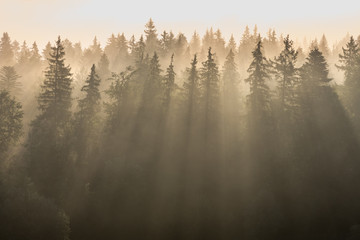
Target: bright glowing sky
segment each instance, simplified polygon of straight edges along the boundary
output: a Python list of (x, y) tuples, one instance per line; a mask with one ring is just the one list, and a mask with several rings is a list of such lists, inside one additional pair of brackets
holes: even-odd
[(271, 0), (259, 0), (241, 1), (219, 0), (215, 1), (207, 0), (150, 0), (146, 1), (132, 0), (127, 1), (121, 0), (0, 0), (0, 33), (7, 31), (13, 39), (20, 41), (26, 40), (30, 42), (37, 41), (42, 47), (49, 39), (52, 43), (58, 35), (68, 38), (74, 42), (81, 41), (86, 47), (96, 35), (103, 45), (111, 33), (125, 32), (127, 36), (134, 34), (138, 37), (142, 32), (145, 24), (151, 16), (159, 31), (172, 29), (176, 33), (181, 31), (189, 37), (195, 29), (201, 34), (209, 27), (221, 28), (227, 40), (231, 32), (239, 40), (245, 27), (247, 24), (252, 28), (256, 23), (261, 33), (265, 34), (268, 28), (274, 28), (279, 32), (287, 33), (301, 41), (306, 34), (308, 39), (318, 37), (325, 33), (330, 41), (340, 40), (348, 32), (357, 36), (360, 32), (360, 0), (327, 1), (323, 0), (303, 0), (299, 1)]

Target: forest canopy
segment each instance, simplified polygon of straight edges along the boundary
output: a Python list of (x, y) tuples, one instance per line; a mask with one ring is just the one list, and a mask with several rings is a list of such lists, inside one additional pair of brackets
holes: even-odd
[(202, 37), (196, 32), (191, 36), (170, 31), (159, 32), (151, 18), (146, 24), (143, 35), (127, 37), (124, 33), (112, 34), (104, 47), (95, 36), (90, 47), (59, 37), (52, 39), (41, 51), (36, 42), (30, 44), (13, 40), (7, 32), (3, 33), (0, 42), (0, 239), (215, 239), (358, 239), (360, 235), (360, 189), (360, 144), (360, 37), (348, 36), (334, 46), (329, 46), (325, 35), (310, 42), (299, 43), (286, 34), (278, 34), (271, 28), (265, 36), (260, 36), (256, 25), (252, 31), (246, 26), (239, 43), (232, 35), (226, 42), (220, 29), (208, 29)]

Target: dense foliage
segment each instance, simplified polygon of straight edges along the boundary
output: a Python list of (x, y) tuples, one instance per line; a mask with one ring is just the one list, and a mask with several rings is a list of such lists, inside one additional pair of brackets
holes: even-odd
[(154, 23), (151, 19), (146, 25), (145, 34), (137, 40), (133, 35), (128, 41), (124, 34), (112, 35), (103, 49), (95, 37), (91, 46), (83, 49), (80, 44), (58, 38), (54, 45), (48, 42), (41, 56), (35, 42), (29, 50), (25, 41), (21, 46), (4, 32), (0, 45), (0, 239), (265, 239), (358, 239), (360, 232), (360, 189), (360, 144), (360, 56), (359, 41), (349, 36), (341, 46), (330, 50), (324, 34), (321, 39), (301, 48), (287, 36), (277, 38), (274, 30), (269, 30), (267, 37), (260, 37), (256, 26), (252, 34), (247, 26), (238, 47), (232, 35), (227, 45), (220, 30), (208, 29), (202, 40), (196, 31), (189, 42), (182, 32), (176, 36), (171, 32), (163, 31), (159, 36)]

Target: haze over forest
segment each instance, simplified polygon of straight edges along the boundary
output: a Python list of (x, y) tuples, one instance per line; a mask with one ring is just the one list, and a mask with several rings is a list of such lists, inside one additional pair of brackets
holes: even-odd
[[(241, 33), (236, 29), (226, 39), (221, 29), (200, 29), (189, 35), (171, 30), (159, 31), (153, 20), (149, 18), (142, 34), (116, 33), (107, 36), (106, 44), (100, 44), (97, 36), (88, 41), (90, 45), (57, 35), (41, 48), (37, 43), (13, 38), (9, 32), (3, 32), (0, 41), (0, 239), (87, 239), (343, 239), (351, 240), (360, 238), (360, 142), (360, 35), (345, 34), (329, 45), (326, 32), (318, 38), (293, 39), (290, 34), (271, 28), (261, 35), (257, 25), (250, 27), (244, 25)], [(242, 37), (235, 40), (234, 34)]]

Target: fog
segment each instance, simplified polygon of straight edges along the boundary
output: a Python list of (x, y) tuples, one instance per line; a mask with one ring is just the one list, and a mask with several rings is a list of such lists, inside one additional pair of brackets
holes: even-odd
[[(264, 32), (261, 26), (244, 26), (242, 31), (224, 35), (221, 29), (210, 28), (198, 30), (190, 34), (170, 30), (159, 31), (152, 18), (145, 23), (143, 34), (127, 32), (114, 33), (108, 36), (96, 36), (87, 40), (88, 44), (56, 35), (40, 48), (36, 43), (13, 38), (7, 31), (3, 33), (0, 42), (0, 239), (276, 239), (360, 239), (360, 191), (358, 187), (360, 176), (360, 112), (358, 106), (360, 102), (360, 36), (353, 35), (336, 36), (341, 40), (329, 44), (326, 33), (315, 39), (310, 33), (300, 40), (285, 32), (278, 32), (274, 27)], [(106, 45), (98, 40), (107, 38)]]

